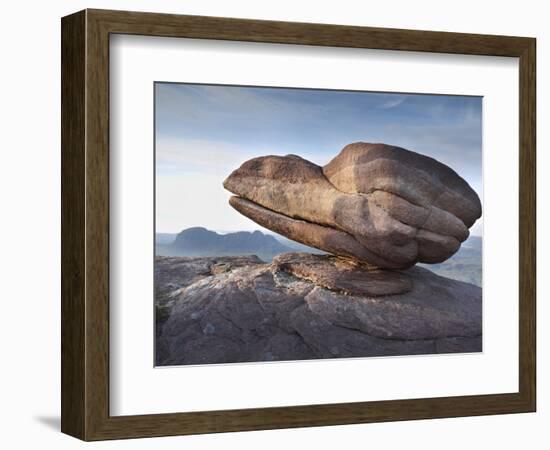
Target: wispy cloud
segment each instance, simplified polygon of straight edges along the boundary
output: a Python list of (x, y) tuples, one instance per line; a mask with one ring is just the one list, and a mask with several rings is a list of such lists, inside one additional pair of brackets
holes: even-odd
[(388, 100), (382, 103), (379, 107), (383, 109), (389, 109), (394, 108), (400, 105), (405, 101), (407, 97), (405, 96), (401, 96), (403, 97), (399, 97), (392, 99)]
[(193, 172), (216, 173), (226, 171), (227, 167), (236, 166), (249, 156), (253, 156), (252, 152), (249, 153), (241, 147), (237, 145), (227, 143), (196, 139), (161, 138), (156, 141), (156, 163), (157, 171), (161, 174), (181, 174), (181, 172)]
[(220, 174), (227, 176), (230, 172), (238, 167), (245, 161), (251, 158), (268, 155), (279, 155), (298, 154), (311, 161), (321, 165), (329, 161), (323, 153), (312, 151), (308, 148), (288, 147), (274, 147), (264, 144), (253, 145), (245, 144), (234, 144), (221, 141), (202, 139), (191, 139), (168, 137), (160, 137), (156, 139), (155, 158), (157, 176), (171, 176), (189, 173)]

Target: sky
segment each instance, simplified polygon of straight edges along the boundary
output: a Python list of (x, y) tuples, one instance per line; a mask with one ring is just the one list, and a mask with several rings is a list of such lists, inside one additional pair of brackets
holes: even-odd
[[(176, 233), (193, 226), (201, 226), (219, 232), (263, 230), (260, 226), (232, 209), (227, 202), (231, 194), (223, 188), (222, 181), (246, 160), (257, 156), (297, 154), (319, 165), (327, 164), (346, 145), (353, 142), (379, 142), (403, 147), (435, 158), (458, 172), (482, 198), (482, 97), (417, 94), (364, 92), (170, 83), (155, 83), (156, 232)], [(472, 235), (481, 235), (482, 219), (471, 230)]]

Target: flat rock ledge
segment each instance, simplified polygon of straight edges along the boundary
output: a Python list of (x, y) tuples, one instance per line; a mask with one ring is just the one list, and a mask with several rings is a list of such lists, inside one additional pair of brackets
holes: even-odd
[(254, 257), (197, 258), (157, 258), (156, 270), (157, 308), (156, 365), (176, 365), (355, 357), (409, 355), (466, 352), (480, 352), (482, 348), (482, 290), (474, 285), (442, 277), (420, 267), (413, 267), (405, 272), (377, 271), (333, 256), (291, 253), (278, 256), (271, 264), (265, 264)]

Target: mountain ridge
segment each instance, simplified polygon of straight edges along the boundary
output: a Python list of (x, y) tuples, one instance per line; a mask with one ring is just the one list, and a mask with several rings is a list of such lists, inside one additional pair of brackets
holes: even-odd
[(263, 233), (257, 230), (253, 232), (241, 231), (232, 233), (222, 234), (207, 229), (203, 227), (193, 227), (181, 231), (175, 237), (172, 243), (168, 244), (164, 244), (156, 243), (157, 254), (165, 256), (227, 256), (250, 255), (254, 254), (264, 260), (271, 260), (275, 255), (293, 250), (280, 242), (275, 237)]

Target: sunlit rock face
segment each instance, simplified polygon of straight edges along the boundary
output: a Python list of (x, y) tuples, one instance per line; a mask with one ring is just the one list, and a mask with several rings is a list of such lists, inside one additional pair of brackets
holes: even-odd
[(291, 239), (333, 254), (353, 259), (372, 267), (391, 269), (405, 269), (418, 262), (440, 263), (452, 256), (469, 235), (469, 229), (481, 215), (480, 199), (468, 183), (449, 167), (432, 158), (402, 148), (381, 144), (355, 143), (347, 146), (323, 168), (295, 155), (258, 157), (247, 161), (224, 181), (224, 187), (234, 194), (229, 203), (238, 211), (262, 226)]

